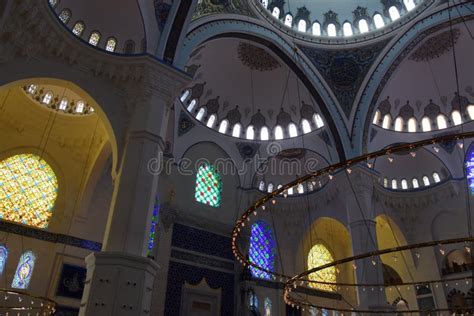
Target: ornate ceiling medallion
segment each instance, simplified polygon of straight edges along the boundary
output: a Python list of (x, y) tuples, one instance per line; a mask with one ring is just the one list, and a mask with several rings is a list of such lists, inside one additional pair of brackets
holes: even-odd
[(239, 58), (243, 64), (251, 69), (261, 71), (271, 71), (282, 66), (273, 56), (263, 49), (247, 43), (240, 42), (238, 48), (238, 54)]

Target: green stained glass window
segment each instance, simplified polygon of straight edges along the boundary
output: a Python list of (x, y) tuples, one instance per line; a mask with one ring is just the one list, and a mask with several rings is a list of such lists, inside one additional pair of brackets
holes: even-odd
[(219, 207), (221, 203), (221, 197), (222, 185), (219, 173), (215, 169), (214, 167), (206, 163), (201, 165), (198, 170), (196, 180), (195, 197), (196, 201), (213, 207)]

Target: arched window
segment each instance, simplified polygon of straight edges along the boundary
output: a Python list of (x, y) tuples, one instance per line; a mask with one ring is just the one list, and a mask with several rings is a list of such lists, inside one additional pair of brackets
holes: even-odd
[(396, 179), (392, 179), (391, 185), (392, 183), (392, 189), (398, 189), (398, 184)]
[(111, 37), (107, 39), (105, 50), (110, 52), (114, 52), (116, 48), (117, 42), (117, 40), (115, 38)]
[[(268, 271), (274, 272), (275, 250), (275, 245), (272, 228), (264, 221), (260, 220), (252, 224), (251, 231), (249, 254), (249, 261)], [(253, 277), (262, 279), (271, 280), (272, 276), (269, 272), (263, 271), (252, 266), (250, 266), (250, 270)]]
[(202, 120), (206, 112), (205, 108), (203, 107), (201, 107), (198, 112), (196, 116), (196, 119), (200, 121)]
[(3, 274), (4, 269), (8, 258), (8, 247), (7, 249), (6, 245), (0, 244), (0, 275)]
[(312, 181), (308, 181), (310, 182), (307, 182), (308, 191), (311, 192), (314, 190), (314, 186)]
[(6, 159), (0, 162), (0, 204), (0, 218), (4, 220), (39, 228), (47, 228), (54, 206), (57, 196), (58, 184), (56, 176), (51, 167), (42, 159), (36, 155), (28, 154), (19, 154)]
[(383, 185), (386, 189), (388, 186), (388, 178), (385, 177), (383, 180)]
[(97, 31), (95, 31), (91, 33), (89, 39), (89, 44), (94, 45), (92, 46), (97, 46), (101, 38), (101, 36), (99, 32)]
[(299, 183), (301, 184), (298, 184), (297, 189), (298, 194), (303, 194), (304, 192), (304, 188), (303, 184)]
[(67, 109), (68, 105), (68, 99), (64, 97), (64, 99), (63, 97), (59, 105), (59, 110), (65, 111)]
[(320, 128), (324, 126), (324, 123), (320, 115), (316, 113), (315, 115), (314, 113), (313, 119), (317, 128)]
[(409, 11), (410, 11), (414, 9), (416, 5), (414, 1), (415, 0), (405, 0), (403, 1), (405, 6), (408, 12)]
[(398, 8), (395, 6), (391, 6), (388, 11), (390, 16), (391, 20), (394, 21), (400, 18), (400, 14)]
[(321, 26), (318, 22), (314, 22), (312, 26), (312, 34), (317, 36), (321, 36)]
[(261, 191), (265, 191), (265, 183), (262, 179), (259, 183), (259, 190)]
[(64, 9), (60, 12), (59, 17), (59, 19), (63, 22), (61, 23), (67, 24), (69, 21), (71, 17), (71, 11), (68, 9)]
[(293, 17), (289, 14), (287, 14), (285, 18), (285, 22), (284, 22), (286, 26), (291, 27), (292, 27), (292, 21)]
[(298, 133), (296, 125), (294, 123), (290, 123), (288, 129), (288, 133), (290, 137), (294, 137), (298, 136)]
[(50, 92), (48, 92), (44, 95), (42, 99), (42, 103), (45, 104), (49, 105), (51, 102), (53, 97), (53, 93), (49, 91)]
[(412, 185), (414, 189), (419, 188), (419, 183), (417, 178), (413, 178), (412, 181)]
[(345, 22), (343, 25), (343, 30), (344, 36), (352, 36), (353, 34), (352, 26), (350, 22)]
[(190, 90), (188, 89), (184, 91), (180, 98), (180, 101), (183, 102), (188, 98), (190, 94)]
[(246, 130), (246, 138), (250, 140), (253, 140), (255, 138), (255, 134), (254, 127), (251, 125), (249, 125)]
[[(329, 251), (324, 245), (320, 244), (315, 244), (311, 249), (308, 255), (307, 264), (308, 270), (327, 264), (333, 261), (333, 257)], [(336, 282), (336, 267), (330, 267), (308, 275), (310, 280), (315, 281), (334, 283)], [(309, 286), (321, 290), (333, 292), (336, 286), (328, 284), (309, 283)]]
[(454, 125), (458, 125), (462, 124), (462, 117), (459, 111), (455, 110), (451, 113), (451, 117)]
[(269, 193), (273, 192), (274, 187), (273, 184), (274, 183), (269, 183), (267, 188), (267, 192)]
[(287, 194), (289, 195), (293, 195), (294, 194), (294, 190), (293, 187), (291, 187), (287, 190)]
[(401, 188), (404, 190), (408, 189), (408, 184), (406, 179), (402, 179), (401, 182)]
[(51, 7), (55, 8), (57, 5), (59, 0), (49, 0), (49, 3)]
[(298, 26), (298, 31), (302, 32), (306, 32), (306, 21), (301, 19), (300, 21), (299, 19)]
[(439, 114), (437, 117), (437, 121), (438, 129), (443, 129), (447, 128), (447, 122), (446, 118), (443, 114)]
[(377, 13), (373, 16), (373, 20), (376, 28), (378, 29), (384, 27), (385, 25), (384, 19), (383, 19), (382, 15)]
[(240, 123), (236, 123), (233, 128), (232, 132), (232, 136), (235, 137), (240, 137), (241, 131), (241, 127)]
[(382, 126), (382, 128), (386, 129), (390, 129), (389, 128), (391, 124), (391, 118), (390, 114), (386, 114), (383, 119)]
[(428, 117), (424, 117), (421, 122), (422, 127), (422, 131), (424, 132), (428, 132), (431, 131), (431, 121)]
[(274, 7), (272, 13), (273, 16), (278, 19), (280, 15), (280, 9), (278, 7)]
[(254, 292), (251, 292), (249, 298), (249, 306), (254, 308), (258, 310), (258, 298)]
[(223, 134), (225, 134), (227, 131), (228, 126), (228, 122), (227, 120), (223, 120), (223, 122), (222, 120), (219, 126), (219, 130), (218, 131)]
[(301, 122), (302, 128), (302, 130), (304, 134), (306, 134), (310, 132), (311, 132), (311, 126), (308, 120), (306, 119), (302, 119), (302, 124)]
[(222, 186), (221, 179), (219, 174), (214, 167), (207, 163), (204, 163), (199, 167), (196, 178), (195, 199), (197, 202), (208, 205), (214, 207), (219, 207), (221, 203), (221, 196)]
[(424, 186), (428, 186), (430, 185), (430, 181), (428, 177), (429, 176), (423, 176), (423, 182)]
[(369, 26), (367, 20), (363, 19), (360, 19), (358, 23), (359, 32), (362, 34), (368, 32), (369, 30)]
[(470, 147), (466, 155), (465, 161), (465, 165), (466, 171), (465, 169), (467, 183), (471, 192), (471, 194), (474, 194), (474, 146), (470, 146)]
[(11, 287), (17, 289), (27, 289), (29, 285), (34, 269), (36, 257), (32, 251), (27, 251), (22, 254), (18, 263), (14, 278), (12, 282)]
[(416, 132), (417, 130), (417, 122), (415, 118), (413, 117), (408, 120), (408, 132)]
[(467, 107), (467, 111), (469, 116), (471, 120), (474, 120), (474, 105), (468, 105)]
[(81, 37), (85, 28), (85, 24), (83, 22), (79, 21), (80, 22), (76, 22), (72, 30), (73, 34), (80, 37), (80, 35)]
[(268, 0), (262, 0), (261, 2), (263, 7), (266, 8), (268, 7)]
[(265, 141), (269, 139), (269, 131), (267, 127), (265, 126), (261, 128), (260, 133), (260, 139), (263, 141)]
[(85, 109), (85, 103), (82, 101), (78, 101), (77, 103), (75, 112), (78, 113), (83, 113)]
[(216, 121), (216, 116), (217, 115), (213, 114), (208, 118), (207, 125), (206, 123), (207, 127), (212, 128), (213, 128)]
[(403, 118), (401, 117), (397, 117), (394, 124), (394, 129), (395, 131), (399, 131), (399, 132), (403, 130), (403, 123), (404, 125)]
[(327, 28), (327, 32), (328, 36), (333, 37), (337, 36), (337, 32), (336, 25), (332, 23), (328, 24)]
[(264, 316), (271, 316), (272, 314), (272, 303), (270, 299), (270, 298), (266, 297), (264, 301)]
[(37, 85), (32, 84), (28, 85), (27, 90), (27, 91), (29, 94), (33, 94), (35, 93), (37, 89)]
[(277, 125), (275, 128), (274, 135), (275, 133), (275, 138), (276, 140), (280, 140), (283, 139), (283, 130), (281, 126)]
[(440, 177), (438, 173), (434, 172), (432, 176), (433, 176), (433, 179), (435, 183), (437, 183), (441, 182), (441, 181)]
[(373, 124), (377, 124), (376, 125), (379, 123), (381, 116), (381, 114), (379, 110), (378, 109), (375, 113), (373, 120)]
[(193, 112), (195, 107), (196, 107), (197, 103), (197, 100), (195, 99), (193, 99), (188, 106), (187, 109), (189, 112)]

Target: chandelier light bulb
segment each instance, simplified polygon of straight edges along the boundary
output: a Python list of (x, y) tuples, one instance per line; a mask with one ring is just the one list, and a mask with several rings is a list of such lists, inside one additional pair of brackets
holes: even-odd
[(458, 145), (460, 149), (463, 149), (464, 144), (462, 143), (464, 142), (458, 142)]
[(435, 145), (434, 144), (433, 149), (436, 153), (438, 153), (440, 149), (439, 148), (439, 147)]
[(348, 174), (351, 174), (352, 170), (349, 168), (346, 169)]
[(416, 156), (416, 152), (412, 151), (411, 150), (410, 154), (414, 159)]
[(390, 156), (389, 155), (388, 160), (391, 164), (394, 160), (394, 158)]

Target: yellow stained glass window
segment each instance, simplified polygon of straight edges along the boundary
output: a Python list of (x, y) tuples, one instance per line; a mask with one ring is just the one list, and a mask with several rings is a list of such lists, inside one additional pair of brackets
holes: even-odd
[(18, 223), (39, 228), (47, 228), (57, 196), (58, 185), (56, 176), (53, 170), (44, 160), (37, 156), (32, 154), (20, 154), (8, 158), (0, 162), (0, 219)]
[[(308, 257), (308, 269), (312, 269), (329, 263), (334, 261), (332, 256), (328, 249), (324, 245), (320, 244), (316, 244), (309, 252)], [(330, 267), (325, 269), (315, 272), (309, 275), (309, 279), (314, 281), (336, 283), (336, 267)], [(329, 284), (309, 283), (311, 287), (317, 289), (331, 292), (335, 290), (335, 286)]]

